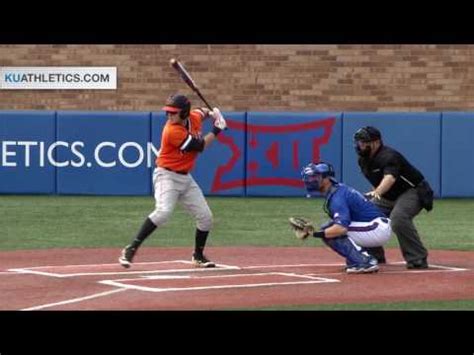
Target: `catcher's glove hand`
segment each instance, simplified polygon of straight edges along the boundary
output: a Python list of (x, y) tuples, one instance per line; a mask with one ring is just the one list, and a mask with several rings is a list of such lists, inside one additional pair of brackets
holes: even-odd
[(310, 221), (302, 217), (289, 217), (289, 222), (294, 231), (295, 234), (298, 239), (302, 240), (306, 239), (309, 235), (312, 235), (314, 231), (314, 227)]

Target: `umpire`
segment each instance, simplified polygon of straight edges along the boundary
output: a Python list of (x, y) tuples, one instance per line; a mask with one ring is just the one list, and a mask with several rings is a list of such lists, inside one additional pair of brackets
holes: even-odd
[[(374, 189), (366, 195), (391, 219), (391, 226), (398, 239), (401, 251), (408, 269), (428, 269), (428, 252), (422, 242), (413, 222), (414, 217), (424, 208), (429, 212), (433, 206), (433, 191), (421, 172), (408, 162), (404, 156), (394, 149), (383, 144), (381, 133), (377, 128), (370, 126), (359, 128), (354, 135), (354, 146), (359, 157), (358, 162), (362, 172), (372, 185)], [(368, 248), (369, 253), (376, 257), (380, 263), (386, 262), (383, 247)]]

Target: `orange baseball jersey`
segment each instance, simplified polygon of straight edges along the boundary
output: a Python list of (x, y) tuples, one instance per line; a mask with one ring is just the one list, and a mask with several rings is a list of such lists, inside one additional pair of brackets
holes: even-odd
[(194, 167), (195, 161), (199, 152), (194, 150), (190, 151), (184, 151), (194, 136), (196, 138), (201, 136), (203, 115), (201, 110), (192, 110), (188, 118), (188, 125), (186, 127), (177, 123), (172, 123), (168, 120), (163, 129), (160, 151), (155, 161), (156, 165), (163, 168), (167, 168), (174, 171), (184, 172), (188, 172)]

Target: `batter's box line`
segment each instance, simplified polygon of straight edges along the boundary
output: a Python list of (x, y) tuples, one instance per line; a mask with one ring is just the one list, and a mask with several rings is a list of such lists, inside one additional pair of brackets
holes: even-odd
[[(227, 278), (235, 278), (249, 276), (258, 276), (279, 275), (292, 277), (296, 277), (315, 280), (326, 280), (326, 278), (317, 277), (310, 275), (306, 274), (302, 274), (279, 272), (265, 272), (263, 273), (242, 273), (238, 274), (216, 275), (201, 276), (181, 275), (160, 275), (144, 276), (141, 278), (132, 278), (118, 279), (112, 280), (117, 282), (132, 281), (140, 281), (144, 279), (149, 280), (159, 280), (182, 279), (189, 279), (200, 280), (204, 279)], [(329, 282), (333, 282), (333, 280), (328, 278)]]
[[(457, 272), (468, 271), (471, 269), (439, 265), (433, 264), (429, 264), (430, 269), (414, 270), (413, 269), (409, 270), (382, 270), (381, 274), (404, 274), (425, 273), (434, 273), (453, 272)], [(347, 273), (344, 271), (340, 271), (338, 272), (320, 272), (322, 273), (314, 272), (304, 275), (342, 275)], [(384, 264), (387, 265), (396, 265), (405, 264), (404, 260), (399, 262), (395, 262)], [(340, 264), (342, 266), (346, 264)]]
[[(430, 262), (429, 267), (431, 268), (440, 269), (442, 270), (431, 270), (427, 269), (421, 270), (408, 270), (411, 272), (430, 272), (449, 271), (469, 271), (469, 269), (465, 268), (454, 267), (442, 265), (432, 264)], [(393, 262), (386, 265), (392, 265), (405, 264), (404, 260), (399, 262)]]
[[(194, 272), (216, 271), (239, 270), (242, 268), (235, 266), (223, 264), (216, 264), (216, 268), (200, 268), (196, 267), (187, 269), (173, 269), (153, 270), (109, 272), (88, 272), (64, 274), (60, 274), (51, 272), (40, 271), (36, 269), (55, 268), (60, 268), (89, 267), (87, 266), (96, 267), (118, 266), (117, 262), (116, 264), (92, 264), (70, 265), (40, 266), (21, 268), (8, 269), (8, 271), (24, 274), (32, 274), (58, 278), (64, 278), (82, 276), (98, 276), (115, 275), (148, 274), (171, 273)], [(155, 264), (177, 263), (192, 264), (192, 262), (185, 260), (170, 260), (172, 261), (149, 262), (135, 263), (131, 265), (137, 266)]]
[[(253, 269), (276, 268), (295, 268), (318, 267), (324, 267), (341, 266), (345, 266), (345, 263), (310, 263), (306, 264), (278, 264), (274, 265), (268, 264), (260, 265), (244, 266), (240, 268), (243, 270)], [(468, 271), (471, 269), (448, 266), (433, 264), (429, 264), (430, 268), (441, 269), (447, 271)], [(397, 262), (392, 262), (383, 265), (396, 265), (405, 264), (405, 261), (399, 261)], [(434, 271), (440, 271), (438, 270), (423, 270), (425, 271), (420, 270), (419, 272)]]
[[(98, 283), (118, 287), (124, 289), (128, 289), (158, 293), (170, 292), (191, 291), (207, 290), (226, 289), (249, 288), (276, 286), (285, 286), (309, 284), (332, 283), (340, 282), (340, 280), (327, 278), (315, 277), (308, 275), (301, 275), (289, 273), (284, 273), (273, 272), (269, 273), (228, 275), (210, 276), (199, 277), (199, 279), (207, 278), (224, 277), (260, 276), (277, 275), (305, 278), (311, 280), (307, 281), (278, 282), (258, 283), (231, 285), (207, 286), (183, 287), (177, 287), (160, 288), (126, 284), (122, 282), (129, 281), (136, 281), (141, 279), (104, 280)], [(189, 279), (193, 279), (191, 276)]]

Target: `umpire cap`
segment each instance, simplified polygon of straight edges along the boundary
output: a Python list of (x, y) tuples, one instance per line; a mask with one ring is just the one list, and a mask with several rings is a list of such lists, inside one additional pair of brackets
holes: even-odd
[(381, 135), (380, 131), (376, 128), (372, 126), (366, 126), (357, 130), (355, 134), (354, 135), (354, 141), (369, 142), (375, 141), (377, 140), (381, 140)]

